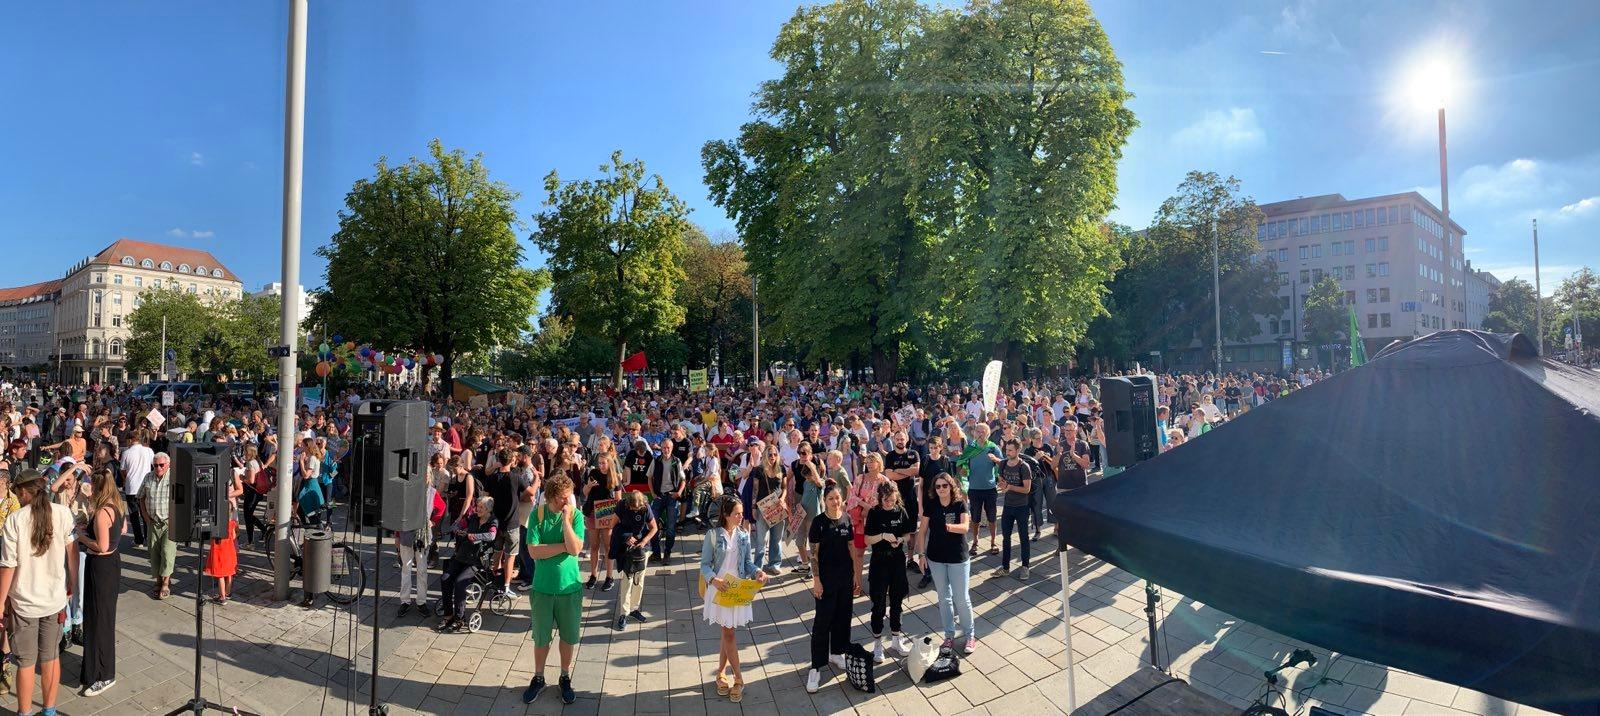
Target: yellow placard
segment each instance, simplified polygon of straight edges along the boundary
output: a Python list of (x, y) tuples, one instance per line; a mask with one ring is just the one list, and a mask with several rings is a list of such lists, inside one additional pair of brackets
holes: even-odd
[(763, 587), (762, 583), (754, 579), (743, 579), (728, 575), (724, 575), (723, 580), (726, 588), (718, 592), (714, 600), (718, 605), (726, 607), (734, 607), (748, 605), (752, 603), (757, 592)]
[(707, 369), (691, 369), (688, 375), (688, 387), (691, 392), (701, 392), (706, 390), (708, 385)]

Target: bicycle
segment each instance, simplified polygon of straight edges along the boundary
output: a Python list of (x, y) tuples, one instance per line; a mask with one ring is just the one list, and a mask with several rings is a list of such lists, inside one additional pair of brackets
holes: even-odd
[[(335, 540), (332, 545), (328, 598), (336, 604), (349, 605), (357, 601), (364, 592), (367, 580), (366, 571), (353, 546), (348, 543)], [(291, 579), (303, 578), (303, 544), (307, 528), (319, 528), (333, 531), (326, 519), (308, 524), (296, 517), (292, 517), (290, 527)], [(269, 542), (268, 557), (269, 563), (275, 571), (277, 551)], [(275, 525), (268, 521), (269, 534), (276, 535)]]

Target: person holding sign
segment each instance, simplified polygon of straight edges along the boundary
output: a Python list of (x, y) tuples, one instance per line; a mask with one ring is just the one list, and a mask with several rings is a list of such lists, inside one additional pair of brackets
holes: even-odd
[[(716, 528), (703, 540), (699, 574), (706, 586), (704, 593), (704, 614), (707, 621), (721, 628), (718, 665), (715, 677), (717, 692), (736, 703), (741, 702), (744, 686), (736, 641), (736, 630), (748, 624), (752, 618), (752, 607), (747, 603), (737, 606), (726, 606), (718, 602), (717, 596), (729, 586), (729, 578), (744, 580), (753, 579), (764, 585), (768, 578), (767, 574), (757, 569), (752, 559), (749, 532), (743, 525), (744, 514), (742, 500), (730, 495), (720, 499)], [(727, 672), (731, 666), (731, 681)]]
[(903, 602), (909, 591), (905, 567), (908, 542), (914, 542), (916, 521), (908, 512), (897, 485), (887, 482), (879, 484), (877, 506), (868, 511), (865, 528), (866, 538), (871, 550), (871, 558), (868, 570), (869, 591), (871, 598), (871, 629), (873, 636), (873, 657), (875, 662), (883, 662), (885, 648), (883, 635), (884, 617), (887, 610), (891, 633), (889, 648), (904, 656), (910, 654), (910, 640), (903, 634), (901, 621)]
[[(629, 619), (639, 622), (645, 621), (645, 615), (639, 610), (648, 558), (645, 546), (658, 530), (657, 522), (643, 492), (628, 492), (616, 503), (614, 516), (615, 526), (607, 529), (609, 554), (624, 575), (623, 589), (618, 597), (616, 627), (619, 631), (624, 629)], [(611, 581), (608, 564), (608, 576), (605, 589), (610, 589)]]
[[(585, 585), (585, 589), (593, 589), (596, 585), (600, 562), (605, 561), (606, 577), (600, 591), (610, 591), (614, 585), (611, 560), (602, 558), (602, 546), (608, 549), (613, 545), (612, 539), (613, 529), (618, 523), (619, 510), (617, 501), (620, 494), (620, 479), (615, 460), (606, 457), (595, 461), (588, 471), (585, 481), (583, 511), (587, 525), (593, 529), (588, 547), (590, 576)], [(609, 450), (610, 438), (601, 438), (602, 456)]]
[[(823, 493), (824, 511), (813, 520), (808, 537), (813, 560), (811, 593), (816, 600), (816, 616), (811, 637), (811, 668), (807, 675), (806, 692), (815, 694), (820, 686), (822, 668), (831, 662), (842, 672), (846, 669), (844, 654), (850, 643), (850, 628), (853, 597), (860, 592), (860, 574), (851, 551), (856, 534), (852, 516), (845, 511), (845, 501), (838, 484), (830, 479), (825, 485)], [(879, 483), (890, 484), (880, 478)], [(876, 508), (876, 491), (873, 496)]]

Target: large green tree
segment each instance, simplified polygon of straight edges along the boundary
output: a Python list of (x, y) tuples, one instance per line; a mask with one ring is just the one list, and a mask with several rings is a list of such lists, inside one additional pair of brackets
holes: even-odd
[(387, 350), (409, 350), (443, 355), (441, 386), (450, 391), (457, 356), (516, 342), (528, 328), (538, 294), (548, 282), (545, 274), (522, 267), (523, 249), (515, 230), (519, 223), (513, 204), (518, 195), (505, 184), (491, 179), (480, 154), (469, 158), (460, 150), (446, 151), (437, 139), (429, 142), (429, 157), (394, 166), (380, 158), (374, 176), (357, 181), (346, 197), (338, 232), (316, 253), (326, 259), (325, 285), (312, 312), (314, 323), (346, 338)]
[(175, 352), (179, 373), (223, 375), (241, 373), (255, 378), (276, 375), (276, 362), (267, 356), (266, 349), (277, 342), (280, 299), (274, 296), (246, 296), (241, 299), (206, 302), (196, 295), (173, 289), (159, 289), (140, 293), (140, 304), (128, 318), (131, 335), (127, 347), (128, 369), (138, 372), (160, 371), (163, 318), (166, 326), (166, 346)]
[(1017, 376), (1024, 356), (1053, 363), (1064, 359), (1102, 308), (1101, 298), (1118, 264), (1117, 247), (1100, 225), (1114, 204), (1118, 159), (1135, 124), (1120, 65), (1106, 35), (1085, 0), (973, 0), (963, 12), (936, 16), (910, 70), (914, 143), (908, 159), (929, 182), (919, 183), (918, 204), (945, 236), (938, 280), (954, 292), (954, 309), (988, 355), (1006, 362), (1008, 375)]
[(685, 309), (685, 320), (678, 333), (688, 352), (687, 361), (693, 367), (716, 366), (718, 374), (726, 374), (726, 366), (746, 366), (749, 354), (751, 280), (742, 247), (733, 239), (714, 241), (698, 229), (687, 234), (684, 264), (686, 279), (679, 290), (679, 302)]
[(1335, 344), (1349, 339), (1349, 311), (1344, 290), (1338, 281), (1331, 276), (1326, 276), (1311, 287), (1306, 297), (1303, 319), (1307, 339), (1317, 347), (1318, 355), (1321, 355), (1321, 346)]
[(1485, 330), (1503, 333), (1523, 333), (1531, 339), (1537, 339), (1537, 308), (1538, 302), (1533, 285), (1521, 278), (1513, 278), (1501, 284), (1490, 297), (1482, 323)]
[(547, 256), (552, 280), (552, 309), (558, 314), (572, 317), (578, 330), (603, 337), (614, 349), (613, 383), (622, 385), (622, 363), (630, 347), (650, 337), (676, 329), (684, 320), (684, 311), (675, 298), (683, 277), (684, 237), (689, 228), (686, 205), (671, 192), (658, 174), (647, 177), (643, 161), (626, 161), (619, 150), (599, 169), (601, 177), (563, 183), (553, 170), (545, 180), (547, 210), (536, 216), (537, 231), (532, 238)]
[(753, 108), (759, 119), (743, 126), (737, 140), (708, 142), (701, 152), (712, 199), (736, 221), (758, 289), (765, 339), (790, 346), (818, 361), (869, 362), (878, 380), (894, 380), (908, 327), (930, 307), (930, 294), (922, 282), (930, 251), (930, 234), (920, 223), (911, 198), (914, 177), (906, 160), (909, 122), (905, 68), (928, 11), (913, 0), (841, 0), (802, 8), (781, 28), (770, 55), (783, 67), (781, 77), (761, 84)]
[(1217, 323), (1213, 284), (1213, 223), (1220, 271), (1222, 330), (1224, 341), (1248, 341), (1259, 331), (1258, 316), (1282, 313), (1277, 295), (1279, 280), (1274, 262), (1254, 258), (1262, 249), (1256, 238), (1261, 213), (1251, 198), (1242, 194), (1237, 179), (1191, 170), (1172, 196), (1162, 202), (1149, 229), (1125, 234), (1124, 268), (1112, 283), (1111, 304), (1115, 306), (1115, 315), (1096, 323), (1094, 354), (1126, 361), (1154, 351), (1182, 350), (1197, 341), (1213, 356)]
[(1571, 325), (1576, 316), (1584, 341), (1586, 354), (1593, 350), (1600, 341), (1600, 278), (1591, 268), (1583, 267), (1560, 283), (1553, 295), (1556, 316), (1546, 314), (1546, 324), (1552, 324), (1553, 345), (1564, 350), (1564, 330)]

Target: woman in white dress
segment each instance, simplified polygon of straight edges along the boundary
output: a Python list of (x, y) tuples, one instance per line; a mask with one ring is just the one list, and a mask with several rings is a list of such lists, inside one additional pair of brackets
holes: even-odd
[[(736, 703), (741, 701), (744, 687), (736, 642), (736, 630), (748, 624), (752, 618), (752, 608), (748, 604), (735, 607), (726, 607), (715, 603), (716, 596), (726, 585), (723, 578), (732, 576), (744, 579), (754, 579), (765, 585), (767, 574), (757, 569), (752, 559), (749, 531), (743, 525), (743, 505), (739, 499), (730, 495), (722, 498), (718, 504), (716, 526), (703, 542), (700, 563), (700, 574), (706, 586), (704, 594), (704, 614), (707, 621), (721, 628), (718, 666), (715, 676), (717, 692)], [(733, 674), (730, 682), (727, 672), (730, 666)]]

